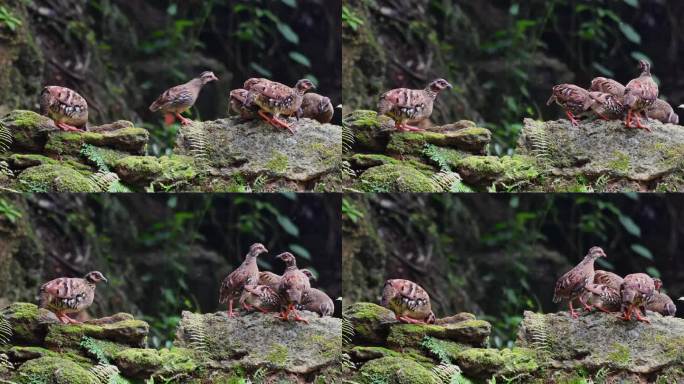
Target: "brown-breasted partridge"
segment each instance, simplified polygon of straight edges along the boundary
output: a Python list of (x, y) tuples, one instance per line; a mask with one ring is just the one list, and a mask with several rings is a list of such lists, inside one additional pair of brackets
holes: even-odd
[(321, 123), (328, 123), (331, 121), (334, 114), (334, 109), (329, 98), (312, 92), (310, 92), (304, 95), (300, 110), (299, 117), (311, 118)]
[(657, 99), (653, 104), (646, 109), (645, 113), (647, 117), (653, 119), (658, 120), (665, 124), (669, 123), (674, 124), (679, 124), (679, 117), (674, 111), (671, 105), (665, 101), (661, 99)]
[[(279, 119), (280, 115), (289, 116), (294, 115), (300, 109), (305, 92), (315, 88), (314, 84), (308, 79), (300, 79), (293, 88), (283, 84), (265, 79), (259, 78), (251, 78), (244, 83), (243, 88), (249, 91), (252, 95), (254, 102), (259, 108), (258, 115), (273, 126), (287, 129), (294, 134), (294, 132), (288, 123)], [(272, 116), (267, 116), (268, 112)]]
[(260, 243), (251, 244), (249, 251), (241, 265), (227, 276), (223, 281), (220, 288), (219, 301), (222, 304), (228, 303), (228, 317), (231, 318), (237, 316), (233, 311), (233, 300), (241, 297), (243, 290), (245, 286), (253, 286), (257, 285), (259, 277), (259, 272), (256, 260), (259, 255), (268, 252), (264, 245)]
[(591, 85), (589, 91), (607, 93), (617, 97), (621, 103), (625, 92), (625, 86), (615, 80), (603, 77), (597, 77), (592, 80)]
[(399, 131), (422, 131), (423, 129), (407, 124), (416, 124), (430, 117), (433, 111), (434, 102), (438, 94), (445, 89), (452, 88), (452, 85), (443, 79), (436, 79), (427, 85), (425, 89), (417, 90), (402, 88), (393, 89), (386, 92), (381, 95), (378, 103), (378, 114), (383, 115), (387, 115), (395, 121), (395, 128)]
[(594, 113), (604, 120), (609, 120), (622, 119), (626, 111), (626, 107), (621, 102), (619, 98), (609, 93), (599, 92), (591, 91), (593, 92), (589, 92), (590, 97), (593, 101), (593, 103), (590, 107)]
[(642, 316), (640, 307), (645, 306), (648, 300), (656, 291), (654, 280), (646, 274), (642, 273), (636, 273), (625, 276), (621, 289), (622, 308), (623, 316), (619, 318), (630, 321), (632, 313), (635, 313), (637, 321), (650, 322), (647, 317)]
[(248, 310), (252, 310), (253, 308), (263, 313), (278, 311), (280, 308), (280, 297), (275, 289), (266, 285), (257, 285), (255, 286), (245, 286), (242, 294), (240, 298), (240, 302), (243, 307)]
[(659, 313), (664, 316), (676, 316), (676, 306), (671, 298), (667, 295), (663, 293), (659, 292), (654, 292), (652, 296), (648, 298), (646, 302), (645, 309), (655, 312)]
[(431, 308), (430, 299), (428, 293), (419, 285), (411, 281), (403, 279), (388, 279), (384, 285), (381, 304), (394, 312), (397, 320), (407, 323), (423, 323), (434, 324), (435, 320), (435, 316)]
[(569, 302), (570, 315), (574, 318), (578, 318), (579, 315), (574, 311), (572, 304), (573, 300), (578, 299), (585, 309), (590, 310), (592, 309), (584, 300), (584, 294), (586, 286), (592, 284), (595, 276), (594, 261), (600, 257), (607, 257), (604, 251), (600, 247), (594, 246), (579, 264), (563, 275), (559, 278), (555, 286), (553, 302), (557, 303), (566, 298)]
[(217, 81), (218, 79), (213, 72), (205, 71), (200, 74), (200, 76), (193, 79), (186, 83), (172, 87), (164, 92), (150, 105), (149, 110), (153, 112), (160, 111), (165, 114), (165, 123), (169, 126), (174, 120), (174, 116), (180, 120), (182, 125), (190, 124), (193, 122), (180, 114), (191, 108), (195, 103), (203, 86), (213, 81)]
[(54, 312), (60, 321), (66, 324), (79, 322), (69, 317), (68, 313), (77, 313), (86, 309), (92, 304), (95, 293), (96, 285), (102, 281), (107, 282), (107, 279), (99, 271), (92, 271), (85, 275), (84, 278), (58, 278), (50, 281), (42, 285), (39, 292), (40, 300), (40, 306)]
[(257, 118), (258, 106), (256, 106), (251, 98), (251, 94), (245, 89), (239, 88), (241, 89), (235, 89), (230, 91), (229, 96), (230, 111), (234, 114), (239, 115), (244, 120), (252, 120)]
[[(296, 306), (296, 309), (301, 310), (307, 310), (313, 312), (318, 313), (320, 317), (331, 316), (334, 311), (334, 304), (331, 298), (321, 290), (315, 288), (311, 288), (303, 292), (302, 300), (300, 304)], [(303, 269), (301, 270), (310, 280), (316, 280), (314, 275), (309, 269)]]
[(596, 270), (594, 276), (593, 285), (589, 284), (585, 287), (589, 296), (588, 302), (585, 295), (585, 300), (589, 305), (607, 313), (614, 312), (619, 312), (621, 308), (621, 303), (620, 288), (623, 282), (623, 278), (614, 273), (601, 270)]
[(65, 131), (81, 131), (80, 126), (84, 131), (88, 120), (88, 106), (86, 100), (76, 92), (68, 88), (59, 86), (47, 86), (43, 88), (40, 97), (40, 112), (54, 121), (56, 126)]
[(281, 281), (282, 277), (272, 272), (267, 271), (259, 273), (259, 277), (258, 284), (261, 285), (266, 285), (272, 288), (277, 290)]
[(632, 119), (635, 118), (637, 123), (636, 127), (650, 131), (650, 128), (641, 124), (639, 114), (644, 112), (657, 100), (659, 93), (658, 86), (653, 79), (650, 72), (650, 64), (644, 60), (640, 60), (639, 65), (641, 72), (639, 77), (630, 81), (626, 86), (623, 102), (628, 109), (627, 117), (625, 123), (627, 127), (632, 127)]
[(310, 289), (310, 284), (308, 276), (303, 272), (297, 268), (295, 256), (289, 252), (285, 252), (275, 256), (286, 264), (286, 269), (282, 276), (278, 290), (281, 300), (281, 312), (278, 318), (287, 321), (290, 313), (294, 313), (294, 317), (295, 321), (300, 321), (308, 323), (305, 319), (301, 318), (294, 306), (301, 305), (303, 294), (306, 290)]
[(578, 86), (571, 84), (560, 84), (552, 87), (552, 94), (547, 103), (548, 106), (554, 101), (563, 108), (568, 118), (571, 122), (573, 126), (578, 126), (578, 122), (575, 116), (585, 113), (591, 107), (594, 102), (590, 96), (588, 91)]

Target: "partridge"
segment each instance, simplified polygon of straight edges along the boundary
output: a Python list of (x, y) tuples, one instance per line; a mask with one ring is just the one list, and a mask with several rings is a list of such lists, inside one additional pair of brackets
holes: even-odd
[(65, 324), (74, 323), (80, 323), (70, 317), (66, 314), (83, 311), (91, 305), (93, 301), (97, 284), (103, 281), (107, 283), (107, 279), (99, 271), (91, 271), (82, 278), (58, 278), (50, 281), (42, 285), (39, 292), (40, 300), (40, 306), (54, 312), (60, 321)]
[(289, 314), (294, 312), (294, 320), (308, 323), (305, 319), (301, 318), (295, 307), (302, 303), (303, 293), (307, 290), (311, 288), (308, 276), (303, 272), (297, 268), (295, 256), (287, 251), (276, 256), (286, 264), (286, 269), (282, 277), (277, 290), (281, 299), (281, 312), (278, 318), (285, 320), (289, 320)]
[(676, 306), (671, 298), (667, 295), (663, 293), (658, 292), (654, 292), (652, 296), (648, 298), (646, 302), (645, 309), (655, 312), (659, 313), (665, 316), (676, 316)]
[(650, 131), (650, 128), (641, 124), (639, 114), (644, 112), (657, 100), (659, 92), (658, 86), (653, 79), (650, 72), (650, 64), (642, 59), (639, 63), (641, 73), (639, 77), (630, 81), (626, 86), (623, 101), (624, 105), (629, 109), (625, 123), (627, 127), (632, 127), (632, 118), (636, 118), (636, 127)]
[[(587, 303), (591, 306), (599, 309), (604, 312), (616, 312), (620, 311), (621, 303), (620, 288), (623, 282), (623, 278), (611, 272), (600, 270), (596, 270), (594, 276), (593, 285), (587, 284), (585, 294), (589, 295)], [(586, 302), (587, 296), (584, 297)]]
[(163, 93), (150, 105), (149, 110), (153, 112), (160, 111), (165, 114), (165, 122), (170, 125), (174, 120), (174, 116), (180, 120), (182, 125), (187, 125), (193, 122), (180, 114), (192, 107), (195, 103), (203, 86), (213, 81), (217, 81), (218, 79), (213, 72), (207, 71), (201, 73), (199, 77), (195, 78), (184, 84), (178, 85), (167, 90)]
[(625, 107), (621, 102), (619, 98), (609, 93), (591, 91), (589, 95), (593, 102), (591, 106), (592, 111), (602, 119), (605, 120), (609, 120), (622, 119), (626, 111)]
[(331, 298), (324, 292), (315, 288), (309, 288), (303, 292), (301, 301), (295, 308), (299, 310), (305, 310), (317, 313), (320, 317), (331, 316), (334, 311), (334, 304)]
[(259, 285), (266, 285), (274, 289), (277, 289), (280, 283), (282, 277), (281, 276), (271, 272), (266, 271), (264, 272), (260, 272), (258, 282)]
[(591, 85), (589, 91), (599, 92), (606, 93), (610, 94), (618, 98), (621, 102), (625, 92), (625, 86), (615, 80), (602, 77), (597, 77), (592, 80)]
[(665, 101), (661, 99), (657, 99), (652, 105), (647, 108), (645, 113), (647, 118), (658, 120), (663, 123), (678, 124), (679, 122), (679, 117), (674, 111), (671, 105)]
[(637, 321), (650, 322), (647, 317), (642, 316), (640, 307), (645, 306), (650, 298), (656, 291), (654, 280), (646, 274), (642, 273), (638, 273), (625, 276), (621, 289), (622, 310), (623, 314), (620, 318), (624, 320), (630, 321), (632, 313), (635, 313)]
[(571, 84), (560, 84), (552, 87), (552, 94), (547, 103), (548, 106), (554, 101), (563, 108), (568, 118), (571, 122), (573, 126), (578, 126), (579, 124), (575, 116), (587, 112), (594, 103), (588, 91), (578, 86)]
[(436, 79), (426, 86), (426, 88), (421, 90), (415, 90), (404, 88), (393, 89), (382, 94), (378, 104), (378, 113), (381, 115), (387, 115), (395, 121), (395, 128), (399, 131), (422, 131), (423, 129), (407, 124), (416, 124), (430, 117), (433, 111), (434, 102), (438, 94), (445, 89), (452, 88), (452, 85), (443, 79)]
[(570, 315), (574, 318), (578, 318), (578, 314), (574, 310), (572, 304), (573, 300), (578, 299), (585, 309), (590, 310), (592, 309), (584, 300), (584, 293), (587, 285), (593, 285), (595, 275), (594, 264), (595, 260), (601, 257), (607, 257), (604, 251), (599, 247), (594, 247), (590, 248), (589, 252), (579, 264), (560, 277), (556, 283), (554, 293), (553, 302), (557, 303), (566, 298), (569, 302)]
[[(279, 127), (287, 129), (294, 134), (294, 132), (289, 124), (279, 119), (280, 115), (290, 116), (296, 114), (300, 108), (303, 100), (304, 94), (315, 87), (311, 81), (307, 79), (300, 79), (293, 88), (280, 83), (260, 78), (253, 78), (248, 80), (243, 84), (244, 89), (249, 91), (254, 102), (259, 108), (257, 112), (260, 117), (275, 127)], [(272, 117), (268, 116), (267, 113), (271, 113)]]
[(66, 87), (54, 86), (47, 86), (43, 88), (40, 97), (40, 108), (41, 114), (49, 117), (55, 122), (56, 126), (65, 131), (81, 131), (79, 127), (84, 129), (88, 120), (88, 106), (86, 100), (76, 92)]
[(324, 124), (330, 122), (334, 114), (334, 109), (329, 98), (315, 93), (310, 92), (304, 95), (301, 107), (299, 113), (300, 117), (310, 118)]
[(266, 285), (257, 285), (255, 286), (245, 286), (242, 294), (240, 300), (241, 305), (248, 310), (256, 309), (263, 313), (273, 312), (280, 309), (280, 297), (275, 289)]
[(258, 283), (259, 273), (256, 261), (257, 257), (261, 254), (268, 252), (264, 245), (259, 243), (251, 244), (250, 250), (241, 265), (224, 279), (221, 285), (219, 295), (221, 305), (222, 304), (228, 303), (228, 317), (232, 318), (238, 315), (233, 312), (233, 300), (241, 297), (243, 290), (246, 286), (254, 286)]
[(384, 286), (382, 296), (382, 305), (394, 312), (397, 320), (407, 323), (423, 323), (434, 324), (435, 320), (435, 316), (431, 308), (430, 299), (428, 293), (420, 286), (412, 281), (401, 279), (388, 279)]
[(253, 102), (250, 95), (249, 91), (242, 89), (236, 89), (230, 91), (229, 98), (230, 110), (232, 113), (240, 116), (242, 120), (252, 120), (257, 118), (257, 114), (258, 108)]

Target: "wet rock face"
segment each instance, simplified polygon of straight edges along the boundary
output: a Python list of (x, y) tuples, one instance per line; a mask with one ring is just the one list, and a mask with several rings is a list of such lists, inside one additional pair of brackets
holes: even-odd
[(341, 319), (330, 317), (321, 318), (312, 313), (303, 311), (303, 317), (308, 320), (309, 324), (280, 321), (272, 314), (253, 313), (231, 319), (223, 312), (203, 315), (183, 312), (175, 343), (177, 347), (199, 348), (209, 351), (211, 360), (231, 367), (240, 366), (250, 371), (263, 367), (271, 371), (281, 371), (301, 377), (313, 377), (330, 367), (332, 372), (338, 371), (342, 345), (341, 334)]

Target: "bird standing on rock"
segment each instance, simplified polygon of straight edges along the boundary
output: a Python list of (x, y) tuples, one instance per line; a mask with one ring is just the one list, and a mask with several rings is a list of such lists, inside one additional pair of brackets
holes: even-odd
[(579, 264), (559, 278), (556, 284), (554, 292), (553, 302), (557, 303), (566, 298), (569, 302), (570, 315), (574, 318), (578, 318), (579, 315), (574, 311), (572, 304), (573, 300), (578, 299), (585, 309), (589, 310), (593, 309), (586, 303), (584, 295), (587, 285), (593, 285), (595, 275), (594, 264), (595, 260), (601, 257), (607, 257), (602, 248), (595, 246), (590, 249), (589, 252)]
[(646, 109), (645, 113), (648, 118), (657, 120), (663, 123), (678, 124), (679, 122), (679, 117), (674, 111), (671, 105), (665, 101), (661, 99), (657, 99), (653, 104)]
[(221, 304), (228, 303), (228, 317), (232, 318), (238, 315), (233, 312), (233, 300), (241, 297), (245, 286), (256, 286), (259, 278), (259, 272), (256, 259), (260, 254), (268, 252), (264, 245), (260, 243), (256, 243), (251, 245), (250, 249), (243, 262), (237, 269), (232, 272), (224, 279), (220, 288), (220, 292), (219, 296)]
[(627, 127), (632, 127), (632, 118), (636, 118), (636, 127), (650, 131), (649, 127), (642, 125), (639, 116), (640, 113), (644, 113), (657, 99), (659, 94), (658, 86), (653, 79), (650, 72), (650, 64), (646, 61), (640, 59), (639, 64), (641, 72), (639, 77), (630, 81), (626, 86), (624, 96), (624, 104), (629, 109), (625, 123)]
[(64, 324), (77, 323), (81, 323), (71, 318), (67, 314), (72, 313), (76, 313), (84, 310), (92, 304), (95, 293), (96, 285), (102, 281), (107, 282), (107, 279), (99, 271), (93, 271), (86, 274), (84, 278), (58, 278), (50, 281), (42, 285), (39, 292), (40, 300), (40, 306), (54, 312), (59, 320)]
[(310, 92), (306, 94), (305, 93), (300, 110), (298, 113), (299, 117), (311, 118), (323, 124), (328, 123), (331, 121), (334, 114), (334, 109), (329, 98), (312, 92)]
[(552, 94), (547, 103), (548, 106), (554, 101), (563, 108), (568, 118), (573, 126), (577, 127), (579, 124), (575, 116), (582, 114), (589, 110), (594, 103), (588, 91), (578, 86), (571, 84), (560, 84), (552, 87)]
[(306, 323), (309, 322), (302, 318), (294, 307), (301, 304), (303, 295), (305, 291), (311, 288), (308, 276), (303, 272), (297, 268), (296, 260), (293, 254), (289, 252), (285, 252), (275, 256), (286, 264), (286, 269), (282, 277), (278, 288), (278, 292), (281, 298), (281, 303), (282, 309), (278, 318), (287, 321), (290, 313), (294, 313), (294, 320)]
[[(293, 135), (294, 132), (288, 123), (279, 119), (280, 115), (290, 116), (296, 114), (300, 108), (303, 100), (304, 94), (310, 90), (315, 88), (314, 84), (308, 79), (300, 79), (293, 88), (280, 83), (261, 78), (251, 78), (244, 83), (243, 88), (250, 92), (253, 101), (259, 108), (258, 115), (274, 127), (288, 129)], [(268, 112), (272, 116), (267, 116)]]
[(430, 299), (428, 293), (420, 286), (412, 281), (401, 279), (388, 279), (384, 285), (382, 297), (382, 305), (394, 312), (397, 320), (407, 323), (427, 324), (434, 324), (435, 320), (435, 316), (431, 309)]
[(625, 93), (625, 86), (615, 80), (603, 77), (597, 77), (591, 80), (591, 85), (589, 91), (607, 93), (612, 95), (618, 98), (621, 103)]
[(593, 102), (590, 109), (603, 120), (611, 120), (622, 119), (626, 111), (626, 107), (622, 103), (619, 98), (609, 93), (590, 91), (589, 95)]
[(382, 94), (378, 104), (378, 115), (387, 115), (395, 121), (395, 128), (399, 131), (421, 131), (425, 130), (408, 124), (416, 124), (430, 117), (433, 111), (434, 102), (438, 94), (445, 89), (452, 88), (452, 85), (443, 79), (436, 79), (427, 85), (425, 89), (417, 90), (402, 88), (393, 89)]
[[(312, 287), (304, 291), (301, 302), (295, 308), (299, 310), (307, 310), (313, 312), (318, 313), (320, 317), (331, 316), (334, 312), (334, 304), (331, 298), (324, 292), (318, 289)], [(317, 280), (310, 270), (306, 269), (300, 270), (311, 280)]]
[(180, 114), (192, 107), (195, 103), (203, 86), (213, 81), (217, 81), (218, 79), (213, 72), (207, 71), (201, 73), (199, 77), (193, 79), (186, 83), (170, 88), (163, 93), (150, 105), (149, 110), (153, 112), (162, 111), (165, 115), (165, 122), (168, 126), (174, 122), (174, 116), (180, 120), (182, 125), (187, 125), (193, 122)]
[(245, 286), (242, 294), (240, 298), (240, 303), (245, 309), (250, 310), (253, 308), (263, 313), (266, 313), (276, 311), (280, 309), (280, 297), (276, 290), (266, 285), (257, 285), (255, 286)]
[(630, 321), (633, 312), (636, 316), (636, 320), (650, 323), (649, 319), (641, 315), (640, 307), (645, 306), (656, 290), (656, 285), (653, 279), (645, 273), (636, 273), (624, 276), (624, 281), (621, 287), (622, 309), (623, 314), (620, 318), (624, 320)]
[(586, 290), (584, 299), (591, 307), (596, 308), (606, 313), (619, 312), (621, 308), (621, 303), (620, 288), (623, 282), (623, 278), (616, 274), (608, 271), (596, 270), (594, 276), (593, 284), (588, 284), (585, 288)]
[(57, 86), (47, 86), (43, 88), (40, 97), (40, 113), (54, 120), (56, 126), (65, 131), (82, 131), (78, 127), (85, 129), (86, 124), (88, 120), (88, 106), (86, 100), (75, 91), (65, 87)]
[(258, 108), (253, 102), (250, 95), (249, 91), (242, 89), (236, 89), (230, 91), (229, 97), (230, 111), (240, 116), (242, 120), (254, 120), (257, 116)]

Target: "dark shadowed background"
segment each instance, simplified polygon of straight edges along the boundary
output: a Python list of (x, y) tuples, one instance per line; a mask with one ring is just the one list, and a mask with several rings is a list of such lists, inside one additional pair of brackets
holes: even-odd
[(676, 299), (684, 295), (684, 274), (682, 252), (684, 244), (684, 195), (605, 195), (531, 194), (498, 196), (486, 194), (450, 195), (378, 194), (347, 196), (342, 201), (343, 221), (343, 292), (347, 303), (361, 300), (379, 303), (382, 287), (386, 278), (406, 278), (417, 282), (430, 293), (436, 316), (443, 317), (462, 311), (473, 312), (493, 323), (492, 342), (498, 347), (512, 343), (524, 310), (551, 312), (567, 309), (567, 303), (554, 304), (552, 300), (556, 279), (579, 262), (591, 246), (601, 246), (609, 257), (598, 261), (596, 267), (624, 275), (637, 272), (645, 272), (663, 279), (665, 291), (679, 304), (678, 317), (684, 314), (684, 303)]
[(36, 194), (32, 195), (0, 197), (0, 307), (14, 301), (36, 302), (38, 287), (44, 282), (60, 276), (80, 277), (90, 270), (100, 270), (110, 280), (109, 284), (98, 287), (95, 303), (88, 312), (93, 316), (102, 316), (122, 311), (141, 316), (151, 324), (152, 345), (164, 345), (173, 335), (182, 310), (209, 312), (227, 309), (218, 303), (218, 292), (222, 279), (240, 264), (252, 243), (261, 241), (270, 252), (258, 258), (260, 268), (281, 274), (284, 269), (283, 263), (275, 258), (276, 254), (290, 250), (297, 258), (299, 267), (313, 269), (319, 278), (312, 285), (323, 290), (334, 300), (341, 295), (340, 256), (340, 195), (306, 195), (284, 194), (246, 196), (213, 194), (152, 196), (148, 195), (103, 195)]

